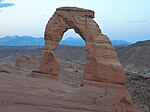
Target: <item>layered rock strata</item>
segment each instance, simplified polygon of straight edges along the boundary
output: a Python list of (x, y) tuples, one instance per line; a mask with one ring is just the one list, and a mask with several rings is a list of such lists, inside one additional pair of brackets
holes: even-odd
[[(106, 35), (102, 34), (101, 30), (96, 22), (93, 20), (94, 16), (94, 11), (73, 7), (61, 7), (63, 8), (58, 8), (48, 22), (45, 31), (45, 42), (44, 51), (39, 70), (34, 72), (33, 74), (35, 74), (35, 72), (47, 74), (55, 77), (57, 80), (60, 72), (60, 66), (57, 60), (53, 51), (58, 46), (59, 42), (62, 38), (64, 33), (69, 29), (74, 29), (74, 31), (80, 35), (86, 43), (86, 49), (88, 53), (88, 57), (86, 62), (85, 69), (82, 82), (83, 88), (87, 85), (93, 86), (97, 86), (97, 87), (105, 90), (104, 94), (102, 97), (99, 93), (99, 98), (96, 98), (96, 100), (94, 100), (94, 105), (100, 106), (98, 110), (98, 111), (105, 112), (135, 112), (132, 108), (132, 103), (129, 95), (124, 85), (125, 85), (125, 75), (122, 67), (120, 63), (116, 52), (111, 43), (109, 39)], [(94, 97), (91, 95), (95, 92), (91, 92), (90, 97)]]
[(54, 14), (48, 22), (45, 31), (45, 44), (43, 57), (41, 61), (40, 71), (44, 73), (46, 73), (58, 76), (59, 74), (59, 64), (56, 59), (53, 51), (57, 46), (59, 42), (62, 38), (64, 33), (65, 32), (69, 29), (74, 29), (76, 33), (77, 33), (85, 40), (86, 44), (86, 49), (88, 53), (88, 58), (87, 58), (85, 70), (84, 75), (84, 80), (92, 81), (109, 83), (125, 85), (125, 76), (122, 68), (114, 48), (113, 48), (111, 43), (107, 36), (103, 35), (97, 23), (93, 20), (94, 16), (94, 11), (79, 8), (71, 7), (61, 7), (63, 8), (58, 8)]

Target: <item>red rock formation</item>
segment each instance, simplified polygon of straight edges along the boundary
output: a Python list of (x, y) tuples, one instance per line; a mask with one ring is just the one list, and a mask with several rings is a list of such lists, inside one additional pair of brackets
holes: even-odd
[[(102, 112), (134, 112), (134, 110), (132, 110), (132, 104), (129, 96), (127, 91), (126, 90), (124, 85), (125, 83), (125, 76), (124, 72), (120, 63), (116, 52), (107, 36), (103, 35), (97, 23), (93, 20), (94, 16), (94, 12), (90, 10), (83, 9), (74, 7), (65, 7), (61, 8), (58, 8), (54, 14), (48, 22), (45, 31), (45, 43), (44, 52), (43, 56), (41, 60), (40, 69), (38, 72), (54, 75), (55, 77), (59, 75), (59, 65), (57, 61), (53, 52), (53, 51), (57, 46), (59, 42), (62, 38), (64, 33), (65, 32), (69, 29), (74, 29), (76, 33), (77, 33), (85, 40), (86, 44), (86, 49), (89, 55), (88, 56), (86, 63), (84, 74), (83, 85), (92, 85), (97, 86), (102, 89), (104, 89), (104, 94), (105, 95), (96, 97), (94, 104), (100, 106), (98, 110)], [(93, 97), (91, 92), (91, 97)]]
[(44, 73), (48, 73), (52, 75), (56, 75), (59, 74), (59, 65), (57, 61), (53, 52), (52, 51), (50, 52), (45, 52), (43, 56), (45, 58), (42, 58), (41, 63), (41, 71)]
[(17, 54), (16, 57), (15, 68), (17, 69), (22, 68), (30, 70), (32, 70), (38, 67), (39, 63), (38, 59), (32, 57), (28, 55), (21, 55)]
[(94, 12), (93, 11), (79, 8), (71, 7), (65, 7), (61, 8), (58, 8), (48, 23), (45, 30), (45, 43), (44, 54), (42, 59), (40, 68), (41, 72), (45, 73), (49, 73), (55, 75), (59, 75), (59, 65), (57, 61), (53, 52), (53, 51), (57, 46), (63, 35), (67, 30), (73, 28), (75, 31), (77, 33), (85, 40), (87, 52), (89, 53), (89, 56), (87, 60), (86, 65), (84, 76), (84, 80), (85, 80), (110, 83), (119, 84), (125, 84), (125, 76), (115, 51), (111, 44), (111, 43), (107, 36), (103, 35), (97, 23), (93, 20), (94, 16)]

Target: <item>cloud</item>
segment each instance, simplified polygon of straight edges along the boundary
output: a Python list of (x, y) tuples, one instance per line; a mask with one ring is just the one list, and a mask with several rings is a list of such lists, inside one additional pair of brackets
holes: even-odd
[(136, 20), (132, 21), (126, 21), (129, 23), (147, 23), (149, 21), (145, 20)]
[(12, 6), (15, 4), (12, 3), (0, 3), (0, 8)]
[(0, 8), (9, 7), (15, 5), (14, 3), (1, 3), (5, 0), (0, 0)]

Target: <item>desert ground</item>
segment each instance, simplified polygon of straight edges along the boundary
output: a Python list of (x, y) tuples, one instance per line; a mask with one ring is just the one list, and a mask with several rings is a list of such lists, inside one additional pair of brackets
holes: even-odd
[[(98, 101), (94, 99), (99, 95), (102, 96), (107, 93), (99, 87), (84, 86), (84, 88), (80, 87), (81, 81), (83, 78), (84, 69), (86, 58), (88, 54), (85, 50), (85, 47), (79, 46), (70, 46), (60, 45), (55, 49), (55, 54), (61, 66), (59, 81), (53, 80), (47, 74), (42, 76), (34, 75), (31, 74), (32, 70), (38, 68), (43, 51), (43, 47), (33, 46), (15, 47), (1, 46), (0, 49), (0, 112), (59, 112), (80, 112), (97, 112), (100, 107), (92, 104)], [(139, 109), (144, 112), (148, 112), (150, 107), (150, 49), (150, 41), (146, 41), (144, 42), (140, 42), (130, 46), (117, 46), (115, 47), (118, 54), (119, 58), (126, 73), (126, 87), (131, 95), (133, 103), (135, 108)], [(103, 103), (108, 103), (107, 101)]]

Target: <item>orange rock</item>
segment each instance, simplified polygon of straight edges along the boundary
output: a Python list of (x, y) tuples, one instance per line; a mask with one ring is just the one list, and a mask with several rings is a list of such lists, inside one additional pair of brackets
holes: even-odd
[(93, 20), (94, 16), (94, 11), (73, 7), (61, 7), (63, 8), (58, 8), (48, 23), (45, 30), (45, 48), (44, 46), (45, 51), (42, 59), (40, 68), (43, 73), (48, 73), (56, 75), (60, 74), (59, 73), (59, 65), (52, 51), (56, 48), (63, 35), (68, 29), (73, 28), (75, 31), (77, 33), (85, 40), (87, 52), (89, 53), (89, 56), (87, 60), (86, 65), (84, 76), (84, 79), (87, 80), (101, 82), (106, 82), (120, 84), (125, 84), (125, 75), (123, 71), (117, 55), (114, 48), (113, 48), (111, 43), (108, 37), (102, 34), (100, 29), (97, 23)]
[(58, 75), (59, 73), (59, 65), (57, 61), (53, 52), (47, 52), (45, 51), (42, 59), (41, 60), (40, 68), (41, 72), (53, 75)]
[[(38, 73), (50, 74), (58, 78), (59, 72), (59, 65), (53, 52), (53, 51), (57, 46), (59, 42), (62, 38), (64, 33), (69, 29), (73, 28), (83, 39), (86, 43), (86, 49), (89, 55), (86, 62), (84, 74), (84, 78), (82, 82), (83, 87), (77, 89), (81, 89), (78, 94), (77, 91), (69, 97), (69, 95), (63, 98), (66, 102), (68, 98), (69, 104), (66, 108), (75, 108), (75, 104), (70, 105), (71, 102), (78, 101), (83, 102), (77, 106), (79, 112), (79, 106), (84, 107), (80, 105), (86, 102), (86, 108), (89, 108), (89, 105), (87, 106), (88, 103), (98, 106), (98, 108), (93, 108), (93, 111), (108, 112), (133, 112), (135, 111), (132, 106), (131, 100), (125, 87), (125, 74), (119, 61), (117, 54), (110, 41), (108, 37), (102, 34), (100, 29), (97, 23), (93, 20), (94, 16), (94, 11), (73, 7), (61, 7), (63, 8), (58, 8), (54, 14), (48, 22), (45, 31), (45, 44), (43, 57), (41, 61), (40, 67)], [(87, 84), (89, 88), (88, 91), (83, 91)], [(93, 91), (91, 91), (90, 87), (94, 87), (98, 88)], [(96, 93), (97, 89), (101, 89), (98, 94)], [(64, 108), (64, 103), (63, 106)]]

